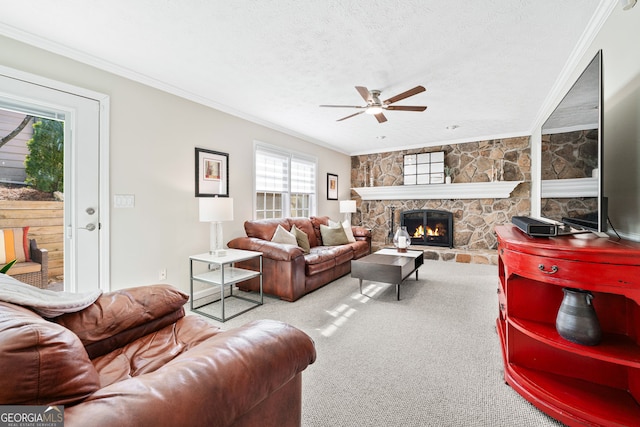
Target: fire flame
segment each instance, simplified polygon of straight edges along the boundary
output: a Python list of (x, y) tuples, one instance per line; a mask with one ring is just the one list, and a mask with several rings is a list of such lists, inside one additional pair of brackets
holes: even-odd
[(429, 227), (425, 228), (421, 225), (417, 227), (412, 237), (415, 238), (421, 238), (425, 236), (441, 236), (445, 234), (444, 228), (442, 224), (437, 224), (434, 230)]

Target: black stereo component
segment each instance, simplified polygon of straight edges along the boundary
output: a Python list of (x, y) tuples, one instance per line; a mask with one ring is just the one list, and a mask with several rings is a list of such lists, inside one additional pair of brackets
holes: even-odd
[(525, 216), (514, 216), (512, 219), (512, 223), (526, 234), (536, 237), (545, 237), (556, 236), (558, 233), (558, 225)]

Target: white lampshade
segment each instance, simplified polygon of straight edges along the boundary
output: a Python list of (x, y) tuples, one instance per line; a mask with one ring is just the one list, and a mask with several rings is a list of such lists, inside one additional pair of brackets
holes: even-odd
[(354, 200), (342, 200), (344, 201), (340, 201), (340, 213), (355, 213), (356, 211), (356, 201)]
[(233, 198), (223, 198), (215, 197), (213, 198), (199, 198), (199, 220), (202, 222), (210, 222), (210, 248), (209, 253), (218, 256), (224, 256), (225, 252), (223, 249), (224, 242), (223, 238), (222, 221), (233, 221)]
[(201, 198), (199, 200), (199, 220), (202, 222), (210, 222), (233, 221), (233, 198), (227, 198), (216, 197), (210, 198)]

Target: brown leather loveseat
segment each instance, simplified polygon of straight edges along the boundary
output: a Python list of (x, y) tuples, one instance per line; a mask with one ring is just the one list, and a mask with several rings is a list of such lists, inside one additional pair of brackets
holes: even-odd
[(0, 405), (64, 405), (64, 426), (154, 426), (299, 426), (301, 422), (301, 372), (316, 359), (314, 342), (302, 331), (278, 321), (257, 321), (225, 332), (197, 315), (184, 316), (184, 305), (188, 298), (186, 294), (168, 285), (153, 285), (102, 294), (93, 304), (80, 311), (46, 319), (26, 307), (0, 301)]
[[(302, 217), (245, 221), (244, 226), (247, 237), (242, 237), (231, 240), (227, 245), (231, 248), (258, 251), (263, 253), (263, 289), (265, 293), (278, 296), (285, 301), (294, 301), (306, 294), (350, 272), (352, 259), (357, 259), (371, 253), (371, 230), (362, 227), (352, 226), (353, 241), (337, 245), (326, 245), (323, 241), (322, 226), (329, 226), (329, 216), (304, 218)], [(294, 226), (308, 237), (309, 253), (305, 253), (304, 249), (299, 245), (272, 242), (272, 239), (279, 226), (290, 232)], [(259, 278), (237, 284), (241, 290), (259, 290)], [(242, 263), (243, 268), (257, 269), (255, 260)]]

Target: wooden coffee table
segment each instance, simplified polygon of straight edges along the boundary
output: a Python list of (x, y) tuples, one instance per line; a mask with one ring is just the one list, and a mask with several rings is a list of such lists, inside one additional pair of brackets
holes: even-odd
[(399, 252), (395, 249), (383, 249), (359, 259), (351, 261), (351, 277), (358, 278), (360, 286), (360, 293), (362, 293), (362, 284), (363, 280), (368, 280), (392, 284), (396, 284), (396, 290), (397, 300), (400, 300), (400, 284), (415, 271), (417, 281), (418, 279), (418, 268), (423, 265), (424, 257), (424, 252), (421, 250), (409, 250), (403, 253)]

